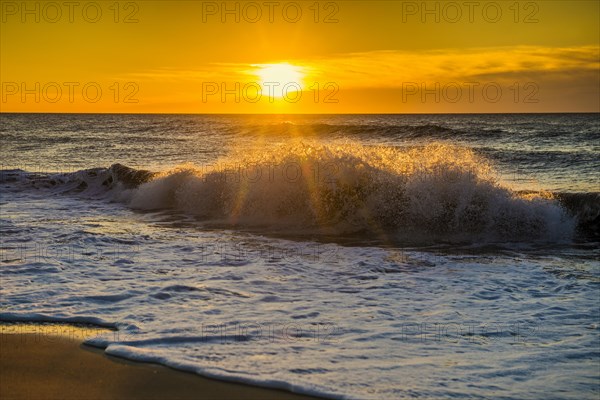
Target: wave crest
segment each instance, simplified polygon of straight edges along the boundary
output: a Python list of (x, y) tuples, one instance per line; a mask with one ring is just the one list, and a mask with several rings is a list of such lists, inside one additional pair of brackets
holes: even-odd
[(521, 241), (526, 240), (569, 240), (573, 234), (576, 223), (550, 194), (519, 194), (501, 185), (489, 163), (469, 149), (445, 144), (434, 144), (417, 148), (371, 147), (349, 142), (338, 143), (300, 142), (283, 144), (269, 151), (238, 152), (207, 169), (186, 165), (160, 173), (127, 194), (127, 200), (132, 207), (142, 209), (175, 208), (208, 220), (233, 226), (282, 228), (289, 232), (309, 232), (331, 234), (372, 233), (394, 239)]

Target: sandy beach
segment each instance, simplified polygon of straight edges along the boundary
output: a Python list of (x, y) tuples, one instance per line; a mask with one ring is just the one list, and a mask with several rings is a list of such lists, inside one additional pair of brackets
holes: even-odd
[(150, 363), (137, 363), (106, 355), (103, 351), (83, 344), (84, 338), (102, 331), (98, 329), (56, 325), (1, 325), (0, 350), (0, 398), (5, 400), (14, 399), (214, 399), (268, 399), (296, 400), (313, 398), (277, 390), (272, 390), (209, 379)]

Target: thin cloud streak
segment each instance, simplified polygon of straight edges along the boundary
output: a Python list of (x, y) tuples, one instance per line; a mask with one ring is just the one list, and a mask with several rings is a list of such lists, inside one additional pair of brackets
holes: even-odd
[[(446, 50), (421, 52), (391, 51), (376, 51), (360, 53), (341, 54), (327, 58), (307, 60), (281, 60), (302, 67), (306, 73), (306, 82), (335, 82), (345, 89), (366, 88), (386, 88), (401, 87), (404, 82), (423, 81), (449, 82), (454, 81), (468, 81), (482, 76), (503, 79), (514, 79), (515, 75), (533, 76), (537, 73), (567, 74), (572, 75), (581, 72), (583, 77), (600, 69), (600, 48), (596, 46), (585, 46), (565, 48), (557, 48), (521, 46), (501, 48), (485, 48), (462, 50)], [(168, 68), (158, 69), (136, 73), (128, 75), (139, 79), (174, 81), (205, 82), (209, 81), (230, 82), (249, 82), (256, 81), (256, 62), (245, 64), (223, 63), (214, 63), (195, 69), (180, 70)]]

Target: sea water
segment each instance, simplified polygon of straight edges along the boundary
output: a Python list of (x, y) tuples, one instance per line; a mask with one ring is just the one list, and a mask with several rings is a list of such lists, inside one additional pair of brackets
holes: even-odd
[(598, 398), (600, 391), (600, 230), (600, 119), (598, 114), (401, 115), (135, 115), (1, 114), (1, 213), (0, 318), (4, 321), (87, 322), (118, 329), (87, 341), (112, 355), (162, 364), (207, 376), (335, 398), (383, 399), (396, 398)]

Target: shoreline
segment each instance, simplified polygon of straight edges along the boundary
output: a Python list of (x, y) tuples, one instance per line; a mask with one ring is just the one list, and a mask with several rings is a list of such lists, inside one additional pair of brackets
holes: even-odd
[(25, 399), (180, 399), (217, 399), (306, 400), (318, 398), (285, 391), (213, 379), (153, 363), (131, 361), (105, 354), (103, 350), (84, 344), (84, 340), (97, 334), (112, 331), (106, 328), (61, 324), (6, 323), (0, 322), (0, 398), (8, 400)]

